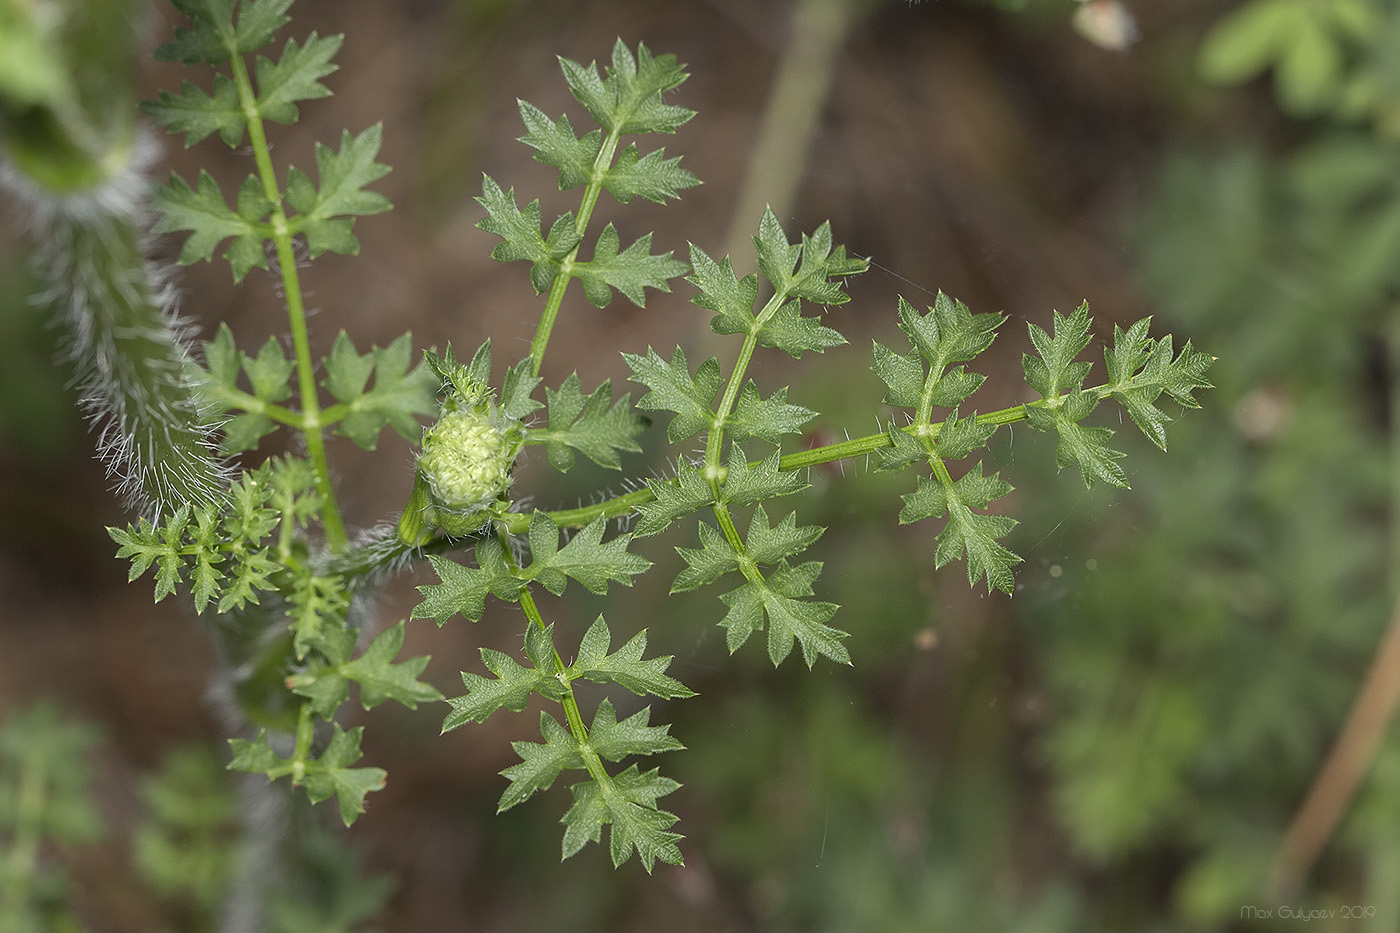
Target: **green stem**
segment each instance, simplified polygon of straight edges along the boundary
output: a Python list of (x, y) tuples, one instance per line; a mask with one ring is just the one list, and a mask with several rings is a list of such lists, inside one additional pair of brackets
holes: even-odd
[(763, 325), (787, 301), (788, 293), (784, 291), (771, 296), (757, 316), (749, 334), (745, 338), (716, 411), (716, 417), (707, 437), (705, 460), (705, 477), (718, 498), (720, 485), (723, 481), (726, 471), (722, 461), (724, 435), (727, 421), (733, 410), (744, 378), (757, 346), (757, 334)]
[[(886, 433), (877, 433), (781, 456), (778, 469), (786, 471), (799, 470), (823, 464), (861, 457), (893, 445)], [(560, 527), (581, 527), (598, 518), (612, 518), (627, 514), (656, 497), (650, 489), (644, 488), (588, 506), (546, 513)], [(1044, 407), (1043, 399), (977, 416), (978, 423), (1004, 425), (1027, 420), (1027, 407)], [(528, 530), (529, 516), (512, 513), (504, 517), (502, 523), (513, 535)], [(936, 438), (941, 429), (941, 422), (923, 426), (924, 434), (919, 434), (917, 424), (902, 429), (930, 441)]]
[(737, 554), (743, 554), (745, 550), (742, 538), (739, 534), (726, 504), (717, 502), (712, 509), (727, 541)]
[[(564, 694), (561, 700), (569, 730), (577, 743), (579, 752), (588, 773), (598, 784), (600, 788), (608, 788), (611, 776), (607, 772), (600, 757), (592, 748), (588, 741), (589, 737), (577, 699), (567, 674), (568, 667), (563, 661), (556, 648), (552, 648), (554, 670), (557, 678), (564, 688)], [(527, 585), (520, 591), (519, 602), (528, 620), (541, 631), (548, 629)], [(515, 573), (521, 569), (509, 556), (506, 563)]]
[(270, 222), (285, 299), (297, 370), (301, 417), (299, 426), (305, 439), (307, 454), (315, 472), (317, 489), (322, 499), (321, 516), (327, 545), (333, 551), (343, 551), (349, 540), (334, 493), (327, 455), (303, 298), (293, 243), (254, 90), (243, 57), (234, 54), (230, 59), (231, 69), (247, 124), (252, 151), (265, 197), (271, 203)]
[[(570, 684), (561, 675), (566, 674), (567, 668), (557, 650), (553, 649), (553, 660), (555, 673), (565, 685), (565, 695), (561, 701), (564, 707), (566, 716), (571, 732), (581, 745), (586, 745), (588, 736), (575, 695)], [(528, 587), (521, 589), (519, 600), (528, 620), (543, 632), (547, 627)]]
[(295, 746), (291, 761), (291, 778), (294, 785), (301, 783), (304, 778), (311, 753), (314, 736), (314, 722), (311, 702), (304, 701), (300, 705), (298, 716), (295, 740)]
[(716, 417), (708, 434), (705, 455), (705, 476), (717, 494), (724, 477), (724, 468), (722, 460), (722, 448), (727, 421), (737, 399), (740, 385), (757, 345), (757, 338), (751, 333), (745, 339), (716, 412)]
[[(884, 432), (849, 439), (820, 447), (792, 452), (780, 457), (779, 470), (792, 471), (866, 456), (893, 444)], [(550, 511), (546, 513), (559, 528), (582, 528), (598, 518), (610, 519), (628, 515), (642, 505), (655, 499), (655, 492), (645, 487), (586, 506)], [(361, 555), (349, 554), (344, 564), (337, 565), (337, 571), (351, 577), (367, 576), (380, 570), (413, 549), (396, 542), (381, 553), (369, 549)], [(979, 423), (1001, 426), (1026, 420), (1028, 408), (1046, 407), (1043, 399), (976, 416)], [(528, 532), (531, 516), (523, 512), (511, 512), (497, 519), (498, 528), (510, 535), (519, 535)], [(930, 444), (942, 430), (940, 421), (921, 426), (912, 424), (903, 429)], [(441, 538), (423, 548), (430, 551), (449, 550), (461, 543)], [(1106, 395), (1109, 387), (1101, 386), (1085, 390)]]
[[(590, 746), (588, 732), (576, 696), (566, 675), (567, 668), (558, 652), (553, 649), (553, 662), (556, 675), (564, 687), (564, 695), (561, 700), (568, 726), (578, 745), (578, 749), (588, 774), (603, 788), (609, 786), (610, 776), (607, 772), (600, 757)], [(520, 603), (529, 621), (543, 631), (547, 627), (527, 586), (520, 592)]]
[(601, 193), (604, 179), (615, 155), (621, 134), (614, 130), (605, 138), (593, 165), (593, 169), (576, 217), (576, 229), (581, 242), (562, 260), (559, 271), (552, 284), (530, 348), (531, 374), (538, 377), (546, 349), (576, 263), (583, 236)]
[(932, 411), (934, 407), (936, 390), (943, 377), (947, 364), (941, 352), (937, 359), (930, 361), (929, 373), (920, 397), (913, 424), (920, 426), (929, 426), (932, 421)]

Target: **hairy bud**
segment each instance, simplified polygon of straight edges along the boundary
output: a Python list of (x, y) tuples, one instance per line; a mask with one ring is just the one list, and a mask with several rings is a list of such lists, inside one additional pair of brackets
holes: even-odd
[(435, 360), (449, 390), (438, 421), (423, 432), (413, 496), (398, 525), (401, 539), (413, 545), (425, 543), (437, 527), (451, 535), (465, 535), (477, 530), (510, 506), (505, 494), (511, 482), (513, 463), (524, 441), (517, 421), (499, 410), (489, 389), (470, 380), (464, 367)]
[(436, 504), (446, 509), (475, 511), (484, 508), (504, 492), (509, 483), (512, 460), (507, 432), (493, 423), (490, 414), (474, 408), (447, 413), (423, 435), (419, 465)]

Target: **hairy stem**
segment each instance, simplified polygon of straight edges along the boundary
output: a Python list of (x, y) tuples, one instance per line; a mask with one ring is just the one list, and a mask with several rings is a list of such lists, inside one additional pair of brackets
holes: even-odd
[(47, 281), (54, 311), (64, 318), (69, 353), (81, 387), (82, 404), (98, 436), (99, 455), (129, 505), (156, 519), (184, 503), (209, 504), (222, 498), (228, 473), (213, 451), (212, 430), (188, 373), (189, 355), (180, 324), (162, 304), (166, 297), (143, 258), (138, 231), (130, 217), (105, 212), (95, 203), (79, 209), (54, 211), (48, 217), (35, 259)]

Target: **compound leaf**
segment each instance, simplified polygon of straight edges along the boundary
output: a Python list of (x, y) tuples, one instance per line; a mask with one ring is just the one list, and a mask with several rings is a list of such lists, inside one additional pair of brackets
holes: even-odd
[[(345, 612), (348, 607), (348, 595), (345, 589), (344, 578), (337, 575), (325, 576), (315, 574), (306, 569), (294, 575), (288, 597), (288, 613), (294, 637), (293, 646), (297, 660), (303, 659), (310, 650), (322, 648), (325, 638), (343, 629)], [(220, 612), (233, 605), (237, 588), (232, 588), (220, 603)], [(264, 579), (271, 569), (262, 574)]]
[(669, 734), (670, 725), (649, 726), (650, 708), (645, 707), (619, 723), (614, 707), (605, 697), (600, 703), (588, 732), (588, 744), (600, 757), (617, 763), (629, 755), (650, 755), (685, 748), (680, 742)]
[(311, 660), (304, 669), (286, 677), (285, 684), (294, 693), (310, 700), (314, 715), (329, 721), (338, 709), (349, 697), (349, 680), (342, 668), (350, 659), (357, 641), (357, 632), (348, 626), (326, 634), (320, 645), (323, 656)]
[(796, 512), (788, 514), (777, 526), (769, 527), (767, 513), (761, 505), (754, 510), (745, 540), (745, 551), (748, 557), (758, 563), (773, 563), (806, 550), (821, 537), (826, 529), (818, 525), (796, 526)]
[(443, 583), (418, 586), (423, 599), (413, 611), (412, 618), (433, 618), (441, 625), (454, 615), (459, 614), (472, 621), (479, 621), (484, 611), (484, 601), (488, 593), (507, 600), (516, 599), (523, 583), (512, 574), (506, 565), (503, 545), (494, 535), (478, 540), (475, 551), (478, 568), (469, 568), (440, 555), (428, 555), (428, 560)]
[[(375, 449), (382, 429), (387, 424), (407, 440), (416, 440), (420, 429), (416, 416), (434, 414), (438, 409), (436, 395), (439, 385), (436, 375), (421, 361), (411, 369), (412, 337), (406, 332), (384, 348), (374, 347), (368, 354), (360, 355), (342, 330), (324, 364), (326, 375), (323, 384), (348, 409), (336, 425), (336, 431), (367, 451)], [(366, 389), (371, 373), (374, 377), (373, 389)]]
[(678, 574), (671, 588), (671, 592), (685, 592), (713, 582), (728, 573), (740, 568), (740, 558), (726, 537), (712, 526), (704, 522), (697, 525), (701, 548), (676, 547), (676, 551), (689, 565)]
[(309, 764), (304, 781), (308, 797), (314, 803), (322, 802), (333, 794), (337, 796), (341, 818), (347, 827), (354, 823), (359, 814), (364, 812), (364, 797), (370, 792), (384, 788), (387, 773), (383, 769), (349, 767), (362, 757), (361, 740), (364, 726), (343, 731), (338, 723), (332, 723), (333, 735), (325, 750), (319, 758)]
[(1097, 400), (1090, 394), (1076, 390), (1066, 397), (1065, 404), (1057, 410), (1055, 426), (1060, 438), (1055, 454), (1056, 466), (1062, 468), (1074, 463), (1079, 465), (1086, 488), (1092, 487), (1094, 480), (1100, 480), (1119, 488), (1130, 488), (1126, 475), (1118, 461), (1126, 455), (1108, 445), (1114, 433), (1111, 429), (1099, 426), (1087, 427), (1076, 423), (1093, 409)]
[(145, 517), (140, 518), (137, 525), (124, 528), (107, 527), (108, 534), (119, 546), (116, 558), (132, 560), (128, 578), (130, 583), (143, 575), (152, 565), (156, 565), (154, 602), (158, 602), (175, 591), (180, 582), (183, 563), (182, 541), (185, 529), (191, 519), (192, 505), (186, 503), (181, 505), (163, 526), (155, 526)]
[(212, 95), (187, 80), (182, 80), (180, 93), (176, 95), (166, 91), (159, 92), (158, 99), (143, 101), (140, 109), (154, 118), (157, 125), (172, 133), (184, 133), (186, 149), (217, 131), (228, 146), (235, 147), (242, 141), (246, 124), (246, 117), (240, 103), (236, 86), (232, 80), (221, 74), (215, 74)]
[(884, 432), (891, 442), (891, 446), (878, 449), (876, 452), (880, 462), (875, 470), (882, 471), (900, 470), (912, 463), (929, 461), (934, 455), (920, 438), (916, 437), (907, 430), (890, 423)]
[(766, 510), (760, 505), (755, 510), (750, 521), (742, 555), (736, 552), (727, 539), (716, 529), (705, 523), (698, 524), (701, 548), (695, 549), (677, 547), (677, 551), (689, 566), (677, 576), (671, 592), (687, 591), (710, 583), (746, 564), (771, 564), (803, 551), (824, 534), (822, 526), (796, 526), (796, 513), (790, 513), (776, 526), (770, 528)]
[(417, 680), (430, 661), (430, 656), (417, 656), (398, 663), (393, 662), (404, 646), (405, 624), (401, 621), (378, 634), (361, 656), (344, 665), (341, 670), (344, 675), (360, 684), (360, 701), (364, 709), (370, 709), (387, 699), (392, 699), (411, 709), (416, 709), (418, 704), (441, 700), (444, 696), (435, 687)]
[(700, 180), (691, 172), (680, 167), (681, 157), (665, 158), (664, 148), (641, 156), (634, 142), (623, 149), (604, 177), (603, 185), (620, 203), (627, 204), (637, 195), (657, 203), (664, 203), (667, 198), (680, 198), (680, 191), (700, 184)]
[(935, 448), (938, 456), (946, 460), (958, 460), (967, 456), (973, 451), (985, 446), (998, 429), (996, 424), (979, 422), (975, 413), (967, 418), (959, 418), (955, 408), (942, 424), (937, 435)]
[(1029, 336), (1039, 356), (1023, 354), (1023, 369), (1026, 383), (1044, 398), (1055, 399), (1066, 389), (1081, 387), (1091, 368), (1089, 361), (1074, 361), (1090, 342), (1090, 320), (1087, 302), (1082, 304), (1069, 316), (1063, 316), (1057, 311), (1052, 312), (1053, 337), (1038, 325), (1028, 324)]
[(643, 572), (652, 565), (649, 561), (626, 550), (632, 535), (618, 535), (605, 543), (601, 541), (607, 521), (600, 517), (576, 533), (562, 548), (558, 547), (559, 531), (553, 520), (544, 512), (536, 511), (532, 517), (529, 532), (532, 559), (526, 573), (556, 595), (562, 594), (566, 586), (566, 577), (575, 579), (591, 592), (600, 595), (606, 593), (608, 582), (614, 581), (630, 586), (633, 575)]
[(1174, 360), (1172, 354), (1172, 339), (1170, 335), (1155, 341), (1146, 335), (1151, 318), (1143, 318), (1124, 331), (1114, 325), (1114, 347), (1105, 349), (1104, 355), (1107, 374), (1107, 390), (1128, 412), (1139, 429), (1161, 449), (1166, 447), (1165, 427), (1172, 419), (1154, 404), (1164, 391), (1185, 408), (1199, 407), (1192, 393), (1198, 388), (1210, 388), (1204, 374), (1213, 360), (1209, 355), (1194, 350), (1189, 342)]
[[(245, 412), (223, 423), (220, 450), (225, 453), (235, 453), (256, 448), (263, 437), (277, 429), (277, 425), (266, 413), (268, 406), (283, 401), (291, 395), (289, 380), (295, 369), (295, 363), (287, 357), (279, 341), (274, 336), (265, 341), (255, 357), (234, 350), (232, 332), (221, 326), (214, 343), (205, 345), (207, 359), (211, 361), (211, 373), (218, 378), (221, 390), (219, 401), (224, 408), (240, 408)], [(245, 393), (237, 389), (237, 369), (232, 368), (235, 361), (247, 378), (251, 392)]]
[(926, 314), (921, 314), (908, 302), (901, 297), (898, 308), (899, 326), (929, 365), (932, 372), (941, 373), (949, 364), (970, 361), (987, 349), (995, 339), (997, 330), (1004, 321), (1003, 315), (990, 313), (973, 315), (963, 302), (955, 300), (940, 291)]
[(664, 699), (687, 698), (696, 694), (680, 682), (664, 673), (673, 659), (670, 655), (643, 660), (647, 642), (646, 630), (640, 631), (615, 652), (609, 653), (611, 633), (601, 614), (592, 624), (582, 640), (576, 660), (568, 669), (569, 678), (581, 678), (600, 683), (614, 682), (636, 695), (653, 695)]
[(763, 629), (767, 620), (769, 658), (776, 667), (790, 654), (795, 639), (801, 645), (804, 659), (810, 668), (821, 655), (841, 663), (850, 663), (850, 657), (842, 642), (849, 634), (824, 624), (838, 608), (835, 604), (802, 598), (812, 595), (811, 584), (820, 572), (821, 563), (812, 561), (792, 567), (783, 560), (768, 579), (761, 582), (750, 581), (720, 597), (730, 610), (720, 623), (726, 630), (726, 641), (731, 653), (739, 648), (754, 631)]
[(611, 824), (610, 855), (615, 867), (623, 865), (635, 850), (645, 869), (650, 873), (656, 861), (677, 865), (684, 863), (677, 843), (683, 836), (668, 830), (677, 820), (676, 815), (656, 808), (656, 801), (679, 787), (677, 782), (660, 776), (657, 768), (641, 774), (635, 764), (615, 776), (608, 778), (606, 789), (590, 779), (571, 786), (574, 802), (561, 821), (566, 827), (562, 844), (563, 858), (577, 854), (587, 842), (600, 842), (602, 825)]
[(161, 215), (152, 229), (157, 233), (187, 230), (191, 232), (180, 252), (180, 264), (190, 264), (198, 260), (211, 260), (216, 247), (225, 239), (232, 237), (235, 241), (223, 255), (230, 263), (235, 281), (240, 281), (254, 265), (266, 269), (267, 263), (261, 245), (269, 231), (259, 221), (269, 206), (251, 175), (240, 190), (240, 210), (236, 212), (227, 205), (217, 183), (207, 171), (200, 169), (195, 188), (191, 188), (179, 175), (172, 174), (170, 183), (157, 189), (152, 200), (153, 206)]
[(584, 767), (577, 739), (546, 712), (540, 712), (540, 728), (544, 742), (515, 741), (511, 745), (522, 761), (505, 769), (500, 773), (510, 781), (498, 804), (498, 812), (503, 812), (523, 802), (539, 790), (547, 789), (563, 769)]
[(532, 393), (542, 380), (532, 373), (531, 360), (528, 356), (506, 371), (503, 380), (500, 402), (502, 411), (512, 418), (522, 419), (544, 406), (532, 397)]
[(322, 360), (326, 375), (321, 384), (339, 401), (346, 402), (353, 400), (364, 394), (375, 363), (372, 352), (360, 356), (346, 332), (342, 329), (338, 334), (329, 356)]
[(447, 698), (452, 710), (443, 723), (442, 732), (446, 733), (468, 722), (482, 722), (497, 710), (503, 708), (516, 712), (522, 711), (526, 706), (532, 693), (539, 691), (545, 683), (554, 680), (548, 671), (522, 665), (506, 654), (489, 648), (481, 648), (480, 652), (484, 666), (495, 676), (491, 678), (468, 672), (461, 672), (462, 681), (468, 692), (464, 696)]
[(676, 520), (714, 502), (714, 492), (699, 470), (691, 466), (682, 466), (673, 480), (647, 480), (647, 486), (655, 498), (638, 506), (639, 519), (634, 529), (634, 536), (641, 537), (659, 533)]
[(1010, 517), (971, 512), (973, 508), (986, 509), (992, 501), (1011, 492), (1013, 488), (996, 474), (984, 477), (982, 463), (978, 463), (950, 485), (934, 477), (918, 476), (916, 492), (903, 495), (905, 504), (899, 515), (900, 524), (906, 524), (926, 518), (948, 516), (944, 529), (938, 534), (935, 553), (935, 566), (941, 567), (952, 560), (966, 555), (969, 583), (974, 585), (979, 577), (985, 577), (989, 587), (1011, 592), (1014, 582), (1010, 569), (1021, 558), (997, 542), (1018, 524)]
[(652, 56), (644, 44), (639, 44), (636, 56), (619, 38), (613, 49), (611, 65), (605, 67), (606, 77), (599, 77), (596, 61), (585, 67), (570, 59), (560, 58), (561, 69), (574, 97), (581, 102), (606, 133), (620, 134), (649, 133), (672, 133), (696, 114), (693, 110), (663, 103), (662, 94), (684, 82), (688, 75), (673, 55)]
[(251, 773), (262, 773), (273, 779), (285, 772), (283, 760), (279, 758), (270, 746), (265, 729), (260, 729), (253, 740), (229, 739), (228, 743), (233, 754), (227, 770)]
[(869, 267), (865, 260), (847, 257), (844, 247), (834, 247), (829, 222), (824, 222), (811, 235), (803, 234), (800, 244), (789, 243), (785, 233), (773, 212), (766, 208), (760, 221), (758, 234), (753, 238), (760, 269), (779, 295), (827, 305), (846, 303), (850, 298), (833, 279), (863, 272)]
[(731, 259), (727, 255), (719, 264), (715, 262), (697, 246), (690, 244), (691, 274), (686, 277), (687, 282), (697, 288), (698, 292), (690, 301), (698, 306), (717, 313), (710, 323), (711, 330), (719, 334), (748, 334), (756, 325), (753, 307), (757, 294), (757, 274), (752, 274), (739, 279), (734, 271)]
[(288, 40), (277, 63), (259, 55), (255, 65), (258, 87), (257, 108), (264, 119), (283, 124), (295, 123), (300, 115), (296, 101), (318, 99), (330, 96), (331, 92), (320, 80), (339, 69), (331, 60), (340, 49), (344, 37), (338, 35), (321, 38), (314, 31), (300, 47), (294, 40)]
[(731, 447), (726, 477), (722, 487), (722, 497), (725, 502), (745, 505), (801, 491), (809, 485), (796, 471), (781, 471), (779, 467), (780, 457), (777, 451), (751, 467), (740, 447), (736, 444)]
[(907, 408), (917, 408), (924, 388), (926, 373), (916, 350), (907, 355), (901, 355), (877, 342), (873, 342), (872, 354), (873, 360), (872, 371), (888, 386), (882, 401), (887, 404)]
[(288, 202), (299, 214), (289, 219), (289, 230), (305, 236), (309, 252), (313, 258), (327, 251), (350, 255), (358, 254), (359, 242), (352, 232), (353, 216), (374, 214), (389, 210), (392, 205), (382, 194), (365, 190), (366, 186), (387, 174), (391, 168), (374, 160), (382, 144), (382, 124), (375, 124), (356, 137), (343, 130), (339, 153), (320, 143), (315, 146), (319, 186), (313, 185), (308, 176), (296, 168), (289, 171), (286, 194)]
[(755, 383), (750, 380), (744, 387), (737, 401), (736, 407), (728, 422), (731, 436), (736, 440), (754, 437), (775, 445), (780, 444), (781, 435), (787, 433), (800, 433), (804, 425), (816, 417), (817, 412), (802, 406), (788, 404), (787, 399), (788, 387), (782, 387), (765, 400), (761, 396)]
[(820, 323), (818, 318), (801, 315), (799, 300), (792, 300), (782, 305), (758, 327), (757, 340), (761, 345), (782, 350), (795, 358), (800, 358), (804, 352), (823, 352), (828, 348), (845, 344), (846, 340), (839, 332)]
[[(483, 176), (483, 195), (475, 200), (487, 210), (488, 216), (476, 223), (479, 228), (499, 237), (504, 241), (493, 248), (491, 258), (503, 262), (526, 260), (533, 263), (531, 277), (537, 293), (544, 291), (557, 273), (556, 261), (569, 253), (577, 243), (577, 239), (555, 255), (547, 245), (542, 233), (541, 210), (538, 200), (530, 202), (523, 211), (516, 205), (514, 187), (504, 192), (490, 176)], [(554, 246), (557, 250), (562, 244), (556, 240)]]
[(711, 406), (723, 380), (717, 361), (714, 357), (704, 361), (692, 378), (683, 349), (677, 347), (668, 362), (649, 347), (645, 356), (623, 353), (624, 359), (633, 372), (632, 380), (651, 389), (637, 401), (637, 408), (651, 411), (666, 410), (676, 413), (667, 428), (667, 438), (672, 443), (677, 443), (712, 427), (715, 416)]
[(669, 279), (686, 274), (687, 265), (671, 258), (673, 253), (650, 254), (651, 233), (643, 235), (624, 251), (619, 253), (620, 239), (615, 226), (609, 223), (598, 237), (592, 260), (574, 263), (574, 274), (581, 281), (585, 295), (597, 308), (606, 308), (611, 303), (612, 289), (618, 291), (639, 307), (645, 307), (645, 289), (650, 288), (665, 292), (670, 292)]
[(518, 102), (519, 112), (528, 132), (518, 140), (537, 150), (534, 159), (560, 169), (558, 184), (559, 190), (566, 190), (586, 184), (592, 175), (594, 164), (601, 147), (601, 132), (595, 129), (580, 138), (576, 136), (567, 115), (563, 115), (556, 121), (551, 119), (539, 108), (523, 100)]
[[(207, 0), (173, 0), (175, 6), (192, 19), (192, 28), (175, 28), (173, 40), (157, 47), (154, 54), (159, 61), (187, 64), (202, 62), (217, 64), (233, 56), (256, 51), (270, 44), (274, 33), (290, 20), (285, 14), (292, 0)], [(233, 15), (235, 7), (239, 10), (236, 22)]]
[(583, 395), (577, 373), (572, 373), (557, 391), (546, 388), (548, 415), (547, 427), (530, 429), (526, 442), (545, 444), (549, 463), (560, 471), (567, 471), (573, 463), (575, 449), (601, 466), (620, 470), (621, 460), (618, 451), (636, 452), (642, 450), (635, 438), (646, 429), (646, 421), (631, 410), (630, 395), (626, 393), (613, 403), (610, 381), (605, 381), (590, 395)]

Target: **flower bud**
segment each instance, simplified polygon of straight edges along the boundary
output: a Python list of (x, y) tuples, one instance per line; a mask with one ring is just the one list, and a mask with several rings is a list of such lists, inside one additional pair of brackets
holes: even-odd
[(466, 373), (453, 369), (450, 373), (461, 377), (447, 382), (450, 387), (437, 422), (423, 433), (413, 494), (399, 524), (399, 535), (404, 542), (417, 546), (430, 540), (435, 528), (454, 536), (470, 535), (510, 508), (505, 493), (510, 484), (513, 463), (524, 442), (519, 422), (499, 411), (488, 388), (470, 383)]
[(509, 486), (512, 457), (507, 432), (493, 423), (489, 413), (474, 407), (448, 412), (423, 434), (419, 465), (437, 505), (450, 510), (476, 511), (492, 503)]

